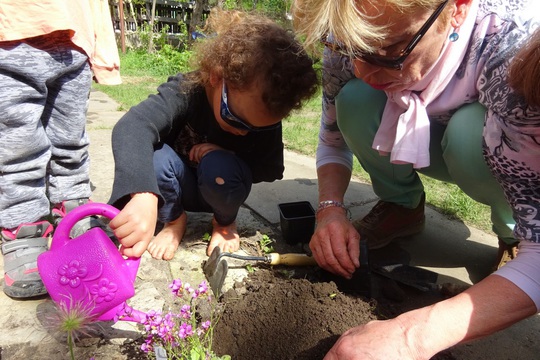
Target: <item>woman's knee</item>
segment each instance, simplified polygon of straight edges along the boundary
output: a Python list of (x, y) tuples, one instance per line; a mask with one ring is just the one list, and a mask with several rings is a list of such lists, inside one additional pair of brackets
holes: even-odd
[(458, 183), (460, 178), (465, 178), (470, 179), (474, 177), (478, 177), (482, 178), (486, 177), (491, 178), (491, 173), (484, 159), (482, 151), (483, 129), (486, 112), (486, 110), (480, 103), (473, 103), (461, 107), (452, 117), (449, 122), (442, 140), (443, 157), (448, 168), (450, 174)]
[(338, 126), (345, 137), (349, 134), (354, 134), (354, 138), (358, 139), (359, 142), (367, 144), (371, 147), (372, 141), (379, 127), (382, 115), (387, 99), (385, 92), (374, 89), (359, 79), (352, 79), (341, 90), (336, 98), (336, 111)]
[(484, 107), (478, 103), (472, 103), (461, 108), (452, 116), (442, 141), (443, 157), (448, 168), (449, 173), (455, 183), (468, 195), (475, 200), (493, 207), (507, 207), (506, 201), (500, 185), (493, 175), (483, 156), (483, 130), (486, 111)]

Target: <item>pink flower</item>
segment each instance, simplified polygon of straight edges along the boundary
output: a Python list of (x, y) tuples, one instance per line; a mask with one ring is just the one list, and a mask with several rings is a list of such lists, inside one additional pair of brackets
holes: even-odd
[(188, 304), (184, 305), (183, 305), (180, 311), (180, 316), (185, 319), (190, 319), (191, 317), (191, 309), (190, 305), (186, 305)]
[(196, 298), (200, 296), (205, 295), (208, 291), (208, 286), (206, 281), (203, 281), (198, 287), (195, 291), (193, 297)]
[(179, 297), (183, 296), (182, 295), (182, 291), (184, 290), (182, 282), (180, 279), (175, 279), (169, 286), (170, 290), (171, 288), (172, 293)]
[(184, 339), (189, 336), (193, 335), (192, 326), (188, 324), (184, 323), (182, 323), (178, 332), (179, 337), (182, 339)]

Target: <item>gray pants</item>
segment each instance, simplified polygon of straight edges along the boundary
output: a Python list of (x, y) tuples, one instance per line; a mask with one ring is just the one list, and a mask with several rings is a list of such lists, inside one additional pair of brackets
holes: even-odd
[(52, 34), (22, 41), (0, 42), (0, 228), (14, 228), (22, 223), (33, 222), (49, 214), (51, 205), (67, 200), (90, 197), (88, 138), (86, 131), (86, 114), (92, 79), (92, 75), (86, 54), (72, 44), (67, 33), (57, 32)]

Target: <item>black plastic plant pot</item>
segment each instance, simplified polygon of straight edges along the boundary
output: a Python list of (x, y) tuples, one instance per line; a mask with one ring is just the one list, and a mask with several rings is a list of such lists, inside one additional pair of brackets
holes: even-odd
[(300, 201), (298, 202), (282, 203), (278, 205), (280, 213), (280, 222), (283, 238), (288, 244), (309, 243), (314, 231), (315, 223), (315, 212), (309, 201)]

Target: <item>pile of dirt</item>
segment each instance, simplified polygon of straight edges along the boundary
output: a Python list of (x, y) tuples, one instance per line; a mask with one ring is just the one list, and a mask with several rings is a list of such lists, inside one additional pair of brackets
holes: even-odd
[[(440, 293), (419, 293), (412, 289), (395, 288), (395, 283), (389, 288), (384, 279), (373, 277), (373, 288), (377, 293), (378, 300), (355, 294), (341, 284), (331, 281), (321, 281), (323, 276), (302, 274), (300, 278), (288, 278), (286, 272), (280, 272), (273, 269), (260, 269), (223, 295), (220, 301), (225, 305), (223, 314), (214, 331), (214, 349), (217, 355), (229, 354), (235, 360), (270, 360), (278, 359), (313, 360), (322, 359), (343, 332), (352, 327), (367, 323), (372, 320), (388, 318), (413, 308), (441, 300)], [(454, 359), (449, 351), (438, 355), (433, 359), (444, 360)], [(399, 294), (399, 301), (389, 298), (392, 294), (391, 288)]]
[[(334, 282), (312, 283), (305, 279), (288, 279), (268, 270), (258, 270), (238, 287), (226, 293), (222, 300), (226, 304), (224, 312), (215, 329), (214, 342), (215, 352), (220, 355), (227, 354), (236, 360), (251, 359), (303, 359), (310, 360), (322, 358), (335, 342), (341, 333), (353, 326), (367, 322), (376, 318), (373, 312), (373, 304), (360, 298), (351, 297), (341, 293)], [(346, 310), (354, 308), (354, 312)]]

